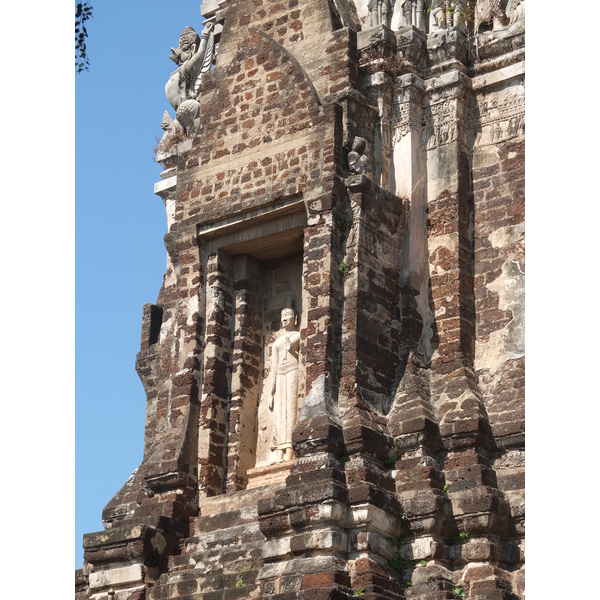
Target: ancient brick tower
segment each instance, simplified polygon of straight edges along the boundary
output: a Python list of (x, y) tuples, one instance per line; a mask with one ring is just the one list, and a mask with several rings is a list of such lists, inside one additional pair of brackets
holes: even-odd
[(474, 15), (462, 2), (410, 0), (204, 0), (204, 34), (185, 29), (173, 57), (177, 66), (166, 88), (176, 116), (165, 114), (158, 158), (165, 169), (154, 190), (164, 201), (168, 217), (168, 265), (157, 304), (145, 306), (137, 368), (148, 396), (143, 462), (103, 511), (105, 531), (84, 536), (85, 566), (77, 575), (76, 599), (131, 600), (412, 598), (423, 600), (458, 598), (511, 600), (524, 597), (524, 356), (523, 339), (524, 249), (524, 0), (478, 0)]

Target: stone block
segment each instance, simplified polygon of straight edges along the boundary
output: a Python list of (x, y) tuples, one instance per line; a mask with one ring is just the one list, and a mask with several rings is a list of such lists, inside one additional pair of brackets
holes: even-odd
[(89, 585), (91, 590), (128, 584), (142, 583), (144, 578), (143, 569), (143, 565), (138, 563), (127, 566), (100, 570), (90, 573), (89, 578)]

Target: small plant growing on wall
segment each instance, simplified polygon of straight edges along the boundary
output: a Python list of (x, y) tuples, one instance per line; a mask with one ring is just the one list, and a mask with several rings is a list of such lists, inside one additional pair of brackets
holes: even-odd
[(346, 261), (344, 260), (339, 263), (338, 268), (339, 271), (344, 278), (348, 275), (350, 268), (350, 264)]
[(236, 582), (236, 588), (238, 588), (243, 587), (244, 583), (243, 579), (243, 575), (251, 570), (250, 566), (246, 565), (241, 568), (239, 577), (237, 581)]
[(395, 466), (397, 460), (395, 455), (391, 454), (384, 460), (384, 465), (389, 468), (391, 468)]
[(348, 232), (352, 224), (352, 220), (343, 216), (338, 216), (336, 219), (336, 226), (343, 238)]
[(399, 572), (403, 570), (404, 564), (403, 560), (399, 558), (388, 559), (387, 564), (388, 566), (395, 571)]

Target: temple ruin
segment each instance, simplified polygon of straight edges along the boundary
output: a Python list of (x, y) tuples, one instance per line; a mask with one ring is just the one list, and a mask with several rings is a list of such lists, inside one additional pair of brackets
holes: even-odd
[(76, 572), (76, 600), (351, 599), (418, 599), (524, 600), (524, 0), (443, 1), (439, 0), (204, 0), (201, 21), (172, 34), (174, 71), (168, 81), (157, 158), (164, 170), (154, 188), (167, 210), (167, 265), (157, 302), (143, 307), (141, 345), (135, 364), (147, 396), (143, 461), (103, 510), (104, 531), (84, 535), (84, 568)]

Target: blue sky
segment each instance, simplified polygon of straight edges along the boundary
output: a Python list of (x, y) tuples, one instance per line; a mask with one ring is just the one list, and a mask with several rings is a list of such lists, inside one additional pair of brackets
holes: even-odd
[(200, 1), (105, 0), (93, 2), (94, 12), (88, 26), (89, 71), (76, 75), (75, 165), (76, 371), (76, 498), (75, 567), (83, 566), (82, 535), (102, 530), (101, 510), (140, 463), (142, 456), (146, 397), (134, 366), (139, 347), (142, 306), (156, 301), (167, 262), (163, 238), (167, 230), (164, 204), (153, 192), (154, 183), (160, 180), (161, 167), (153, 159), (153, 150), (162, 133), (160, 126), (164, 110), (174, 114), (165, 97), (164, 85), (175, 65), (169, 58), (171, 46), (177, 47), (180, 32), (187, 24), (201, 31)]

